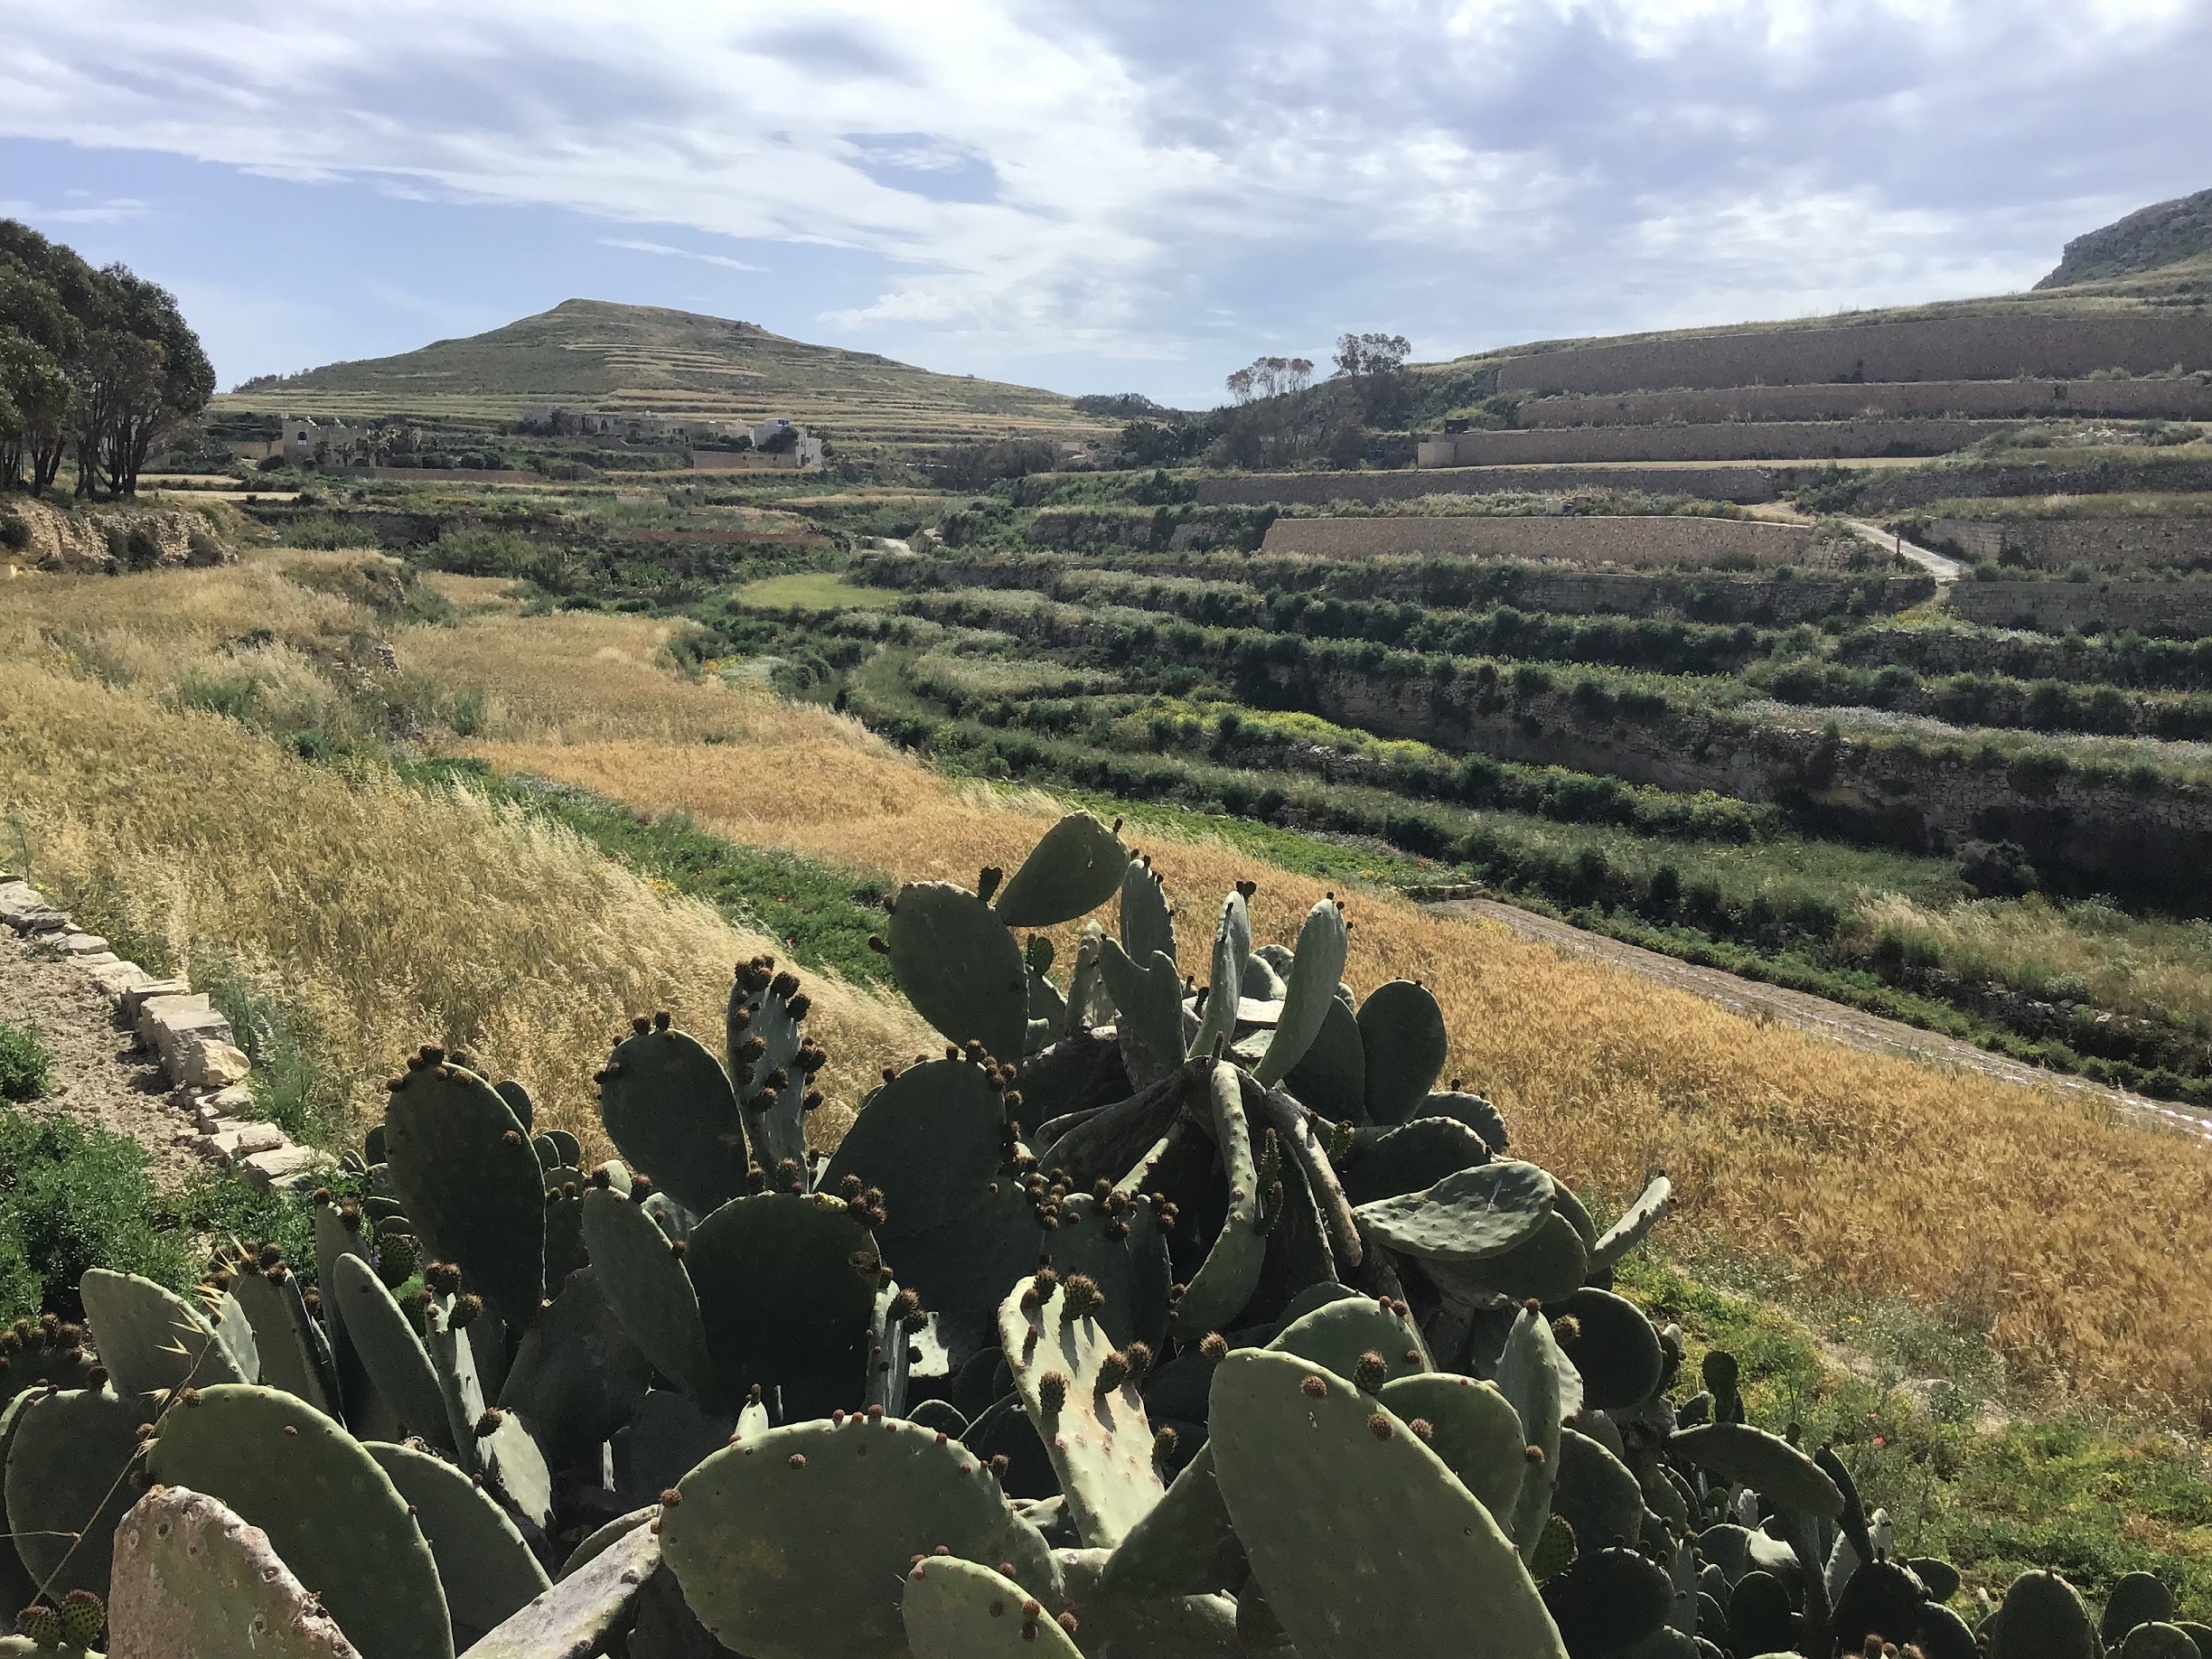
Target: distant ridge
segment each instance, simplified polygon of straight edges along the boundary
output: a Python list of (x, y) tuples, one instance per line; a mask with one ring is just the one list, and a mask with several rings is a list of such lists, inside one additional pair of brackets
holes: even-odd
[(2067, 242), (2059, 265), (2034, 286), (2038, 291), (2145, 274), (2212, 254), (2212, 189), (2185, 197), (2153, 204)]
[(363, 417), (402, 413), (418, 417), (512, 420), (535, 405), (715, 417), (754, 423), (779, 415), (806, 423), (848, 446), (899, 445), (1026, 436), (1080, 436), (1114, 424), (1059, 393), (923, 370), (883, 356), (792, 340), (752, 323), (665, 308), (572, 298), (548, 311), (474, 336), (438, 342), (397, 356), (337, 363), (243, 389), (216, 400), (219, 408)]

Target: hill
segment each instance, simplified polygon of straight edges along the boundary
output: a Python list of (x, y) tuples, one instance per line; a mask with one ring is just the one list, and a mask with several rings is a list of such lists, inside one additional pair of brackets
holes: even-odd
[(922, 370), (882, 356), (792, 340), (751, 323), (663, 308), (572, 298), (548, 311), (475, 336), (439, 342), (397, 356), (338, 363), (254, 385), (214, 400), (219, 414), (269, 410), (361, 418), (398, 412), (423, 418), (514, 419), (531, 405), (565, 404), (582, 408), (700, 416), (756, 422), (772, 416), (790, 417), (848, 444), (913, 444), (1024, 436), (1080, 436), (1111, 425), (1059, 393)]
[(2039, 291), (2165, 271), (2174, 266), (2212, 261), (2212, 189), (2149, 206), (2067, 242), (2059, 265), (2034, 286)]

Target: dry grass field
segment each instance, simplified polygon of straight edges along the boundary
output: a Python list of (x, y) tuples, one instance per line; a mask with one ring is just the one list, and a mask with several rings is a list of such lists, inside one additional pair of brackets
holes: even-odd
[[(546, 1095), (553, 1121), (586, 1125), (590, 1065), (624, 1013), (658, 1005), (709, 1029), (730, 961), (758, 945), (702, 908), (656, 891), (578, 842), (464, 793), (409, 790), (380, 772), (305, 764), (230, 720), (172, 707), (180, 680), (252, 651), (288, 650), (300, 675), (331, 680), (331, 642), (374, 621), (328, 595), (293, 595), (274, 554), (229, 571), (10, 585), (0, 604), (0, 809), (73, 905), (183, 951), (216, 937), (312, 1000), (364, 1103), (397, 1054), (433, 1035), (478, 1046)], [(1841, 1049), (1474, 924), (1425, 915), (1387, 895), (1354, 894), (1351, 982), (1362, 991), (1393, 975), (1422, 978), (1440, 998), (1454, 1037), (1450, 1068), (1500, 1101), (1526, 1155), (1608, 1197), (1664, 1164), (1683, 1197), (1670, 1234), (1681, 1252), (1755, 1258), (1813, 1301), (1898, 1297), (1989, 1336), (2017, 1383), (2085, 1399), (2195, 1411), (2212, 1394), (2212, 1148), (2059, 1103), (2047, 1094)], [(683, 679), (660, 663), (666, 625), (637, 618), (480, 609), (448, 626), (397, 630), (399, 676), (481, 701), (476, 737), (442, 739), (501, 766), (583, 784), (647, 811), (682, 809), (738, 840), (832, 856), (906, 876), (972, 880), (981, 865), (1016, 863), (1054, 810), (1040, 797), (998, 797), (937, 778), (835, 714)], [(1257, 933), (1283, 940), (1322, 886), (1214, 842), (1138, 837), (1193, 917), (1240, 876), (1258, 881)], [(908, 1015), (864, 994), (826, 984), (817, 999), (835, 1100), (850, 1101), (876, 1064), (929, 1045)], [(70, 641), (99, 642), (98, 657), (63, 654)]]

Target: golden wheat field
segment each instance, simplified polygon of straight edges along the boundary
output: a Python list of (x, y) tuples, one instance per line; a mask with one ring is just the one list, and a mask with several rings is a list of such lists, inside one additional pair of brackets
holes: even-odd
[[(1454, 1037), (1450, 1069), (1499, 1101), (1523, 1154), (1609, 1199), (1664, 1164), (1682, 1197), (1668, 1234), (1686, 1252), (1724, 1249), (1776, 1261), (1816, 1297), (1891, 1296), (1983, 1319), (2016, 1381), (2110, 1401), (2194, 1407), (2212, 1394), (2212, 1148), (1988, 1079), (1859, 1053), (1743, 1018), (1611, 969), (1366, 893), (1351, 895), (1353, 986), (1417, 976), (1439, 995)], [(0, 636), (22, 648), (0, 673), (0, 798), (73, 904), (183, 946), (219, 936), (313, 1002), (367, 1105), (396, 1054), (430, 1035), (469, 1042), (546, 1095), (553, 1121), (588, 1124), (587, 1073), (622, 1013), (663, 1005), (696, 1028), (710, 1028), (730, 961), (759, 945), (702, 908), (655, 891), (575, 840), (461, 792), (426, 792), (302, 763), (228, 719), (164, 707), (171, 688), (250, 617), (316, 675), (342, 632), (372, 624), (364, 614), (313, 614), (272, 624), (284, 600), (266, 558), (232, 570), (71, 584), (44, 580), (0, 597)], [(648, 810), (683, 809), (739, 840), (833, 856), (903, 875), (972, 881), (980, 866), (1015, 864), (1054, 811), (1040, 796), (999, 797), (939, 780), (838, 715), (677, 676), (659, 661), (666, 625), (630, 617), (519, 614), (483, 596), (456, 624), (393, 633), (401, 676), (483, 698), (478, 736), (444, 739), (502, 766), (571, 782)], [(1286, 940), (1322, 886), (1202, 840), (1139, 837), (1186, 912), (1203, 915), (1233, 880), (1254, 878), (1259, 936)], [(826, 983), (816, 998), (834, 1099), (849, 1102), (877, 1064), (929, 1045), (909, 1013), (858, 990)], [(98, 635), (110, 666), (65, 644)], [(171, 583), (205, 578), (186, 605)]]

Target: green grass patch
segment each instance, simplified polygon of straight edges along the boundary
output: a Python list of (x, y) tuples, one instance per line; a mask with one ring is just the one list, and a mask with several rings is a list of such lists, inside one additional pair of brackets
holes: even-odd
[(867, 946), (869, 934), (879, 932), (896, 881), (885, 874), (802, 857), (786, 850), (743, 846), (708, 832), (685, 813), (649, 816), (590, 792), (549, 781), (500, 773), (479, 760), (400, 761), (394, 762), (402, 778), (426, 786), (456, 783), (563, 825), (634, 871), (714, 905), (735, 924), (772, 935), (804, 969), (834, 970), (853, 983), (887, 984), (886, 959)]
[(51, 1083), (52, 1058), (35, 1023), (24, 1022), (0, 1022), (0, 1099), (24, 1103), (42, 1096)]
[(906, 596), (898, 591), (854, 584), (836, 573), (817, 571), (771, 576), (742, 586), (731, 595), (734, 603), (757, 609), (828, 611), (845, 609), (883, 609), (901, 602)]

